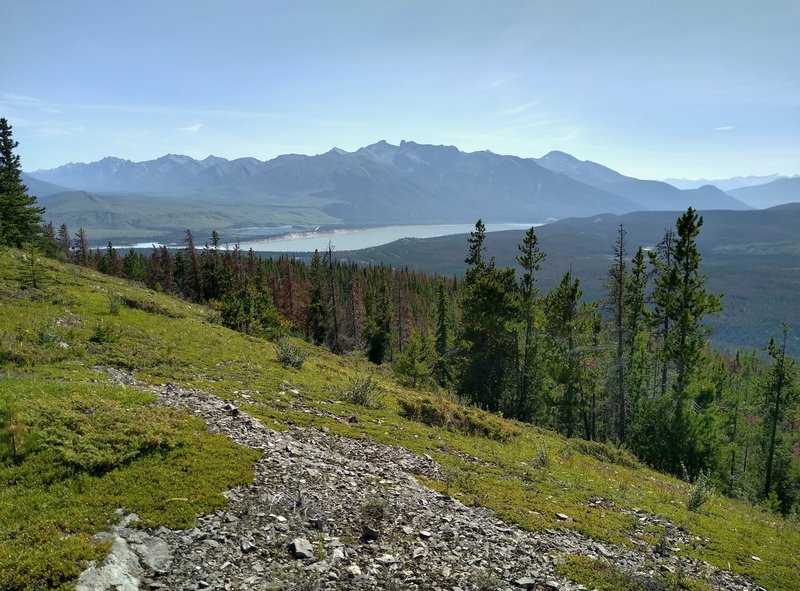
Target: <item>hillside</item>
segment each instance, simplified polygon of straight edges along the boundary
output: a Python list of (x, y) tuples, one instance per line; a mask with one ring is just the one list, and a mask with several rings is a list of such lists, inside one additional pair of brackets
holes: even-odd
[[(725, 312), (709, 321), (715, 330), (712, 339), (722, 348), (762, 348), (779, 329), (780, 321), (800, 327), (800, 276), (797, 271), (800, 248), (800, 205), (792, 204), (761, 211), (702, 211), (705, 222), (697, 238), (710, 291), (724, 294)], [(626, 229), (629, 254), (633, 255), (638, 246), (652, 249), (672, 225), (676, 216), (675, 212), (638, 212), (624, 215), (603, 215), (563, 220), (538, 227), (536, 232), (546, 256), (538, 281), (544, 291), (556, 285), (565, 271), (570, 270), (580, 279), (585, 299), (600, 301), (604, 298), (612, 244), (621, 223)], [(339, 257), (365, 264), (385, 263), (434, 273), (462, 275), (466, 267), (467, 235), (454, 235), (427, 239), (408, 239), (364, 250), (337, 253)], [(488, 253), (502, 266), (516, 266), (517, 245), (522, 241), (524, 231), (504, 231), (490, 234), (487, 240)], [(796, 333), (790, 336), (790, 349), (794, 355), (800, 354), (800, 336)]]
[[(221, 328), (214, 312), (81, 268), (43, 260), (35, 268), (41, 288), (28, 288), (31, 260), (13, 249), (1, 254), (0, 275), (0, 402), (3, 417), (0, 504), (0, 589), (65, 588), (93, 558), (100, 566), (82, 576), (80, 589), (96, 589), (113, 584), (185, 589), (200, 587), (263, 588), (522, 588), (577, 589), (576, 583), (600, 589), (755, 589), (753, 581), (768, 589), (800, 589), (793, 553), (800, 543), (797, 525), (716, 495), (697, 512), (686, 509), (692, 486), (646, 469), (623, 450), (561, 436), (464, 407), (432, 393), (402, 388), (357, 356), (343, 358), (299, 342), (293, 344), (310, 355), (300, 369), (284, 365), (276, 357), (281, 345)], [(371, 372), (378, 389), (356, 403), (353, 379)], [(103, 569), (102, 557), (113, 548), (115, 569)]]
[[(492, 222), (542, 222), (548, 219), (643, 210), (683, 210), (690, 205), (710, 209), (748, 209), (747, 205), (712, 187), (683, 191), (665, 183), (631, 178), (595, 163), (580, 161), (565, 153), (553, 152), (540, 159), (495, 154), (488, 151), (465, 153), (452, 146), (434, 146), (405, 141), (396, 146), (383, 141), (349, 152), (335, 148), (314, 156), (286, 154), (265, 162), (250, 158), (231, 160), (211, 156), (201, 161), (173, 153), (151, 161), (137, 162), (109, 157), (93, 163), (71, 163), (54, 169), (34, 171), (25, 177), (44, 189), (41, 197), (57, 201), (59, 207), (48, 207), (47, 216), (54, 224), (81, 225), (95, 242), (127, 238), (131, 241), (178, 239), (188, 226), (200, 235), (261, 226), (267, 236), (270, 227), (285, 225), (377, 225), (431, 223), (467, 223), (485, 215), (490, 202)], [(113, 204), (118, 217), (98, 216), (83, 200), (68, 203), (68, 191), (81, 191)], [(54, 184), (65, 188), (65, 196), (53, 192)]]
[(756, 207), (771, 207), (779, 204), (800, 202), (800, 177), (793, 177), (789, 178), (780, 178), (768, 183), (760, 185), (744, 187), (730, 191), (730, 194), (741, 200), (745, 200)]

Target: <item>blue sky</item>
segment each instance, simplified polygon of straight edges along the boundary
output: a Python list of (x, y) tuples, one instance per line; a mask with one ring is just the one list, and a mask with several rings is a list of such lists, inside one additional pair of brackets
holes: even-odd
[(0, 29), (5, 51), (0, 52), (0, 113), (13, 124), (24, 170), (53, 167), (72, 161), (92, 161), (111, 155), (139, 161), (171, 153), (267, 159), (283, 153), (320, 153), (336, 146), (350, 151), (382, 139), (398, 144), (401, 139), (530, 157), (558, 149), (641, 178), (720, 178), (742, 174), (800, 173), (800, 6), (796, 0), (591, 1), (351, 0), (301, 1), (103, 0), (5, 0)]

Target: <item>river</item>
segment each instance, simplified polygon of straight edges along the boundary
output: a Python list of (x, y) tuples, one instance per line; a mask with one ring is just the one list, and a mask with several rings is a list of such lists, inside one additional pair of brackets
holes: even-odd
[[(290, 233), (278, 237), (241, 241), (239, 246), (244, 252), (252, 249), (257, 252), (310, 252), (316, 250), (326, 250), (330, 241), (335, 250), (339, 251), (360, 249), (383, 245), (404, 238), (428, 238), (456, 234), (468, 233), (474, 229), (474, 224), (439, 224), (437, 225), (400, 225), (365, 228), (309, 231)], [(486, 223), (486, 232), (526, 229), (532, 226), (539, 226), (543, 223)], [(121, 246), (117, 249), (138, 248), (151, 248), (153, 243), (142, 243), (129, 246)], [(184, 245), (169, 244), (169, 248), (183, 248)], [(252, 234), (254, 229), (248, 229)]]

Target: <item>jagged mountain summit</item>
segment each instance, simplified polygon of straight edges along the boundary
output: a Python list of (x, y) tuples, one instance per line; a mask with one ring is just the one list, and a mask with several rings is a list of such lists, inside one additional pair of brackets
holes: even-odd
[[(351, 152), (336, 148), (314, 156), (286, 154), (265, 162), (252, 158), (228, 159), (212, 156), (199, 161), (184, 155), (170, 154), (141, 163), (110, 157), (91, 163), (73, 163), (49, 170), (38, 170), (25, 176), (32, 183), (49, 183), (41, 197), (51, 219), (100, 231), (110, 236), (125, 228), (127, 236), (135, 236), (137, 223), (148, 238), (173, 228), (220, 229), (283, 223), (362, 225), (366, 224), (467, 223), (480, 217), (498, 222), (543, 222), (548, 219), (645, 210), (685, 210), (689, 205), (702, 209), (748, 209), (748, 205), (711, 186), (685, 192), (663, 182), (634, 179), (596, 163), (579, 160), (564, 152), (552, 152), (540, 159), (495, 154), (489, 151), (464, 152), (453, 146), (434, 146), (403, 140), (398, 146), (382, 141)], [(86, 210), (59, 195), (52, 186), (102, 197), (100, 209)], [(160, 208), (167, 208), (156, 227), (140, 215), (143, 208), (155, 216)], [(187, 210), (187, 219), (182, 219), (182, 208)]]

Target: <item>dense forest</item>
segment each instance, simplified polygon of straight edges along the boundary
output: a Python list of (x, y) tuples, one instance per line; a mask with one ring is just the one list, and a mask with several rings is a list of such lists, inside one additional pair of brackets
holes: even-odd
[(35, 259), (41, 253), (131, 280), (218, 310), (220, 323), (239, 331), (272, 337), (292, 333), (337, 352), (362, 351), (373, 364), (390, 364), (399, 379), (416, 387), (437, 389), (493, 412), (556, 430), (567, 436), (611, 442), (628, 449), (654, 467), (694, 481), (711, 481), (727, 494), (760, 503), (785, 514), (800, 513), (800, 441), (797, 367), (786, 354), (787, 325), (762, 350), (722, 354), (711, 349), (705, 319), (723, 310), (723, 295), (708, 292), (696, 242), (704, 220), (690, 207), (652, 250), (630, 249), (622, 225), (612, 247), (604, 301), (584, 302), (579, 280), (569, 270), (549, 293), (540, 293), (536, 277), (545, 256), (532, 227), (518, 246), (517, 268), (500, 268), (485, 252), (486, 231), (480, 219), (465, 246), (467, 270), (463, 279), (435, 276), (387, 266), (361, 266), (337, 261), (331, 248), (315, 255), (309, 264), (291, 258), (261, 259), (252, 251), (222, 248), (216, 232), (201, 248), (187, 229), (184, 249), (155, 248), (148, 256), (132, 250), (121, 256), (109, 242), (107, 249), (91, 250), (85, 231), (41, 224), (41, 210), (21, 182), (19, 161), (7, 122), (3, 118), (0, 170), (0, 245), (25, 248), (30, 260), (28, 281), (34, 288), (39, 280)]

